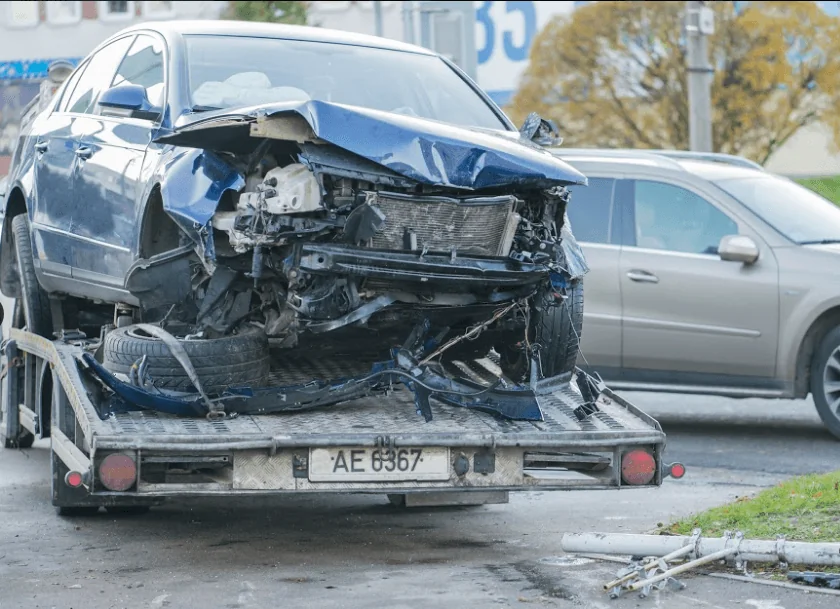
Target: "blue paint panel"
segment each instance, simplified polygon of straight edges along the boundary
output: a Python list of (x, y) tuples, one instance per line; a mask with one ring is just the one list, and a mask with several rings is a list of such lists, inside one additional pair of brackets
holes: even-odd
[[(466, 189), (480, 189), (518, 186), (544, 188), (563, 183), (586, 184), (585, 176), (540, 146), (521, 138), (424, 119), (363, 108), (312, 100), (267, 104), (239, 109), (187, 115), (178, 122), (175, 133), (158, 137), (156, 141), (185, 147), (223, 149), (250, 135), (247, 130), (230, 130), (231, 121), (251, 122), (262, 116), (304, 118), (319, 139), (378, 164), (409, 179), (425, 184)], [(202, 225), (207, 218), (194, 216), (196, 210), (190, 209), (190, 215)], [(181, 196), (172, 200), (196, 200)], [(168, 181), (172, 182), (172, 173), (168, 174)], [(229, 133), (226, 141), (220, 138)]]
[[(0, 80), (14, 80), (43, 79), (47, 77), (49, 64), (59, 59), (55, 58), (54, 59), (22, 60), (0, 62)], [(62, 58), (62, 60), (71, 62), (75, 67), (82, 58)]]
[[(192, 150), (169, 149), (163, 155), (156, 179), (160, 181), (164, 208), (175, 221), (193, 241), (204, 246), (206, 250), (213, 250), (212, 234), (209, 230), (209, 223), (223, 195), (226, 190), (240, 191), (245, 185), (244, 177), (222, 158), (211, 152), (196, 149)], [(212, 251), (205, 251), (206, 255), (212, 259)]]

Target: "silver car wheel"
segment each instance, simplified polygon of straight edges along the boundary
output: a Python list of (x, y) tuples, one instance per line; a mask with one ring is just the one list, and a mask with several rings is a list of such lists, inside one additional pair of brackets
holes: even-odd
[(830, 412), (840, 420), (840, 345), (828, 357), (823, 373), (823, 390)]

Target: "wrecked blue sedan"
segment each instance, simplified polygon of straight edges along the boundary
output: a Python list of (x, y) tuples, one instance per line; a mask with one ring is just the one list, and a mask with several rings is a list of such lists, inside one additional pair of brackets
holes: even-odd
[[(402, 364), (409, 381), (426, 375), (428, 387), (447, 387), (448, 395), (482, 393), (481, 385), (445, 380), (444, 364), (492, 357), (509, 387), (573, 372), (582, 325), (584, 261), (567, 222), (568, 185), (586, 183), (585, 177), (540, 146), (550, 135), (547, 123), (536, 118), (519, 130), (453, 63), (427, 50), (387, 40), (309, 28), (247, 23), (175, 21), (127, 28), (94, 49), (22, 131), (9, 179), (0, 254), (0, 288), (19, 303), (13, 323), (48, 338), (75, 330), (104, 337), (92, 365), (116, 392), (136, 390), (129, 401), (152, 395), (244, 396), (272, 383), (272, 359), (277, 349), (366, 361), (361, 353)], [(326, 368), (314, 380), (330, 380)]]

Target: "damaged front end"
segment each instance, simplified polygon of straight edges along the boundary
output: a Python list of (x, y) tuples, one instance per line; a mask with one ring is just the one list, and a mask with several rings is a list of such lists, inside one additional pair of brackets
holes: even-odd
[[(309, 100), (195, 118), (157, 141), (195, 149), (172, 162), (172, 174), (163, 177), (163, 207), (186, 236), (180, 248), (137, 262), (128, 277), (128, 287), (142, 304), (145, 320), (188, 324), (193, 333), (208, 337), (225, 335), (243, 324), (260, 326), (276, 348), (319, 347), (329, 340), (362, 342), (369, 348), (392, 349), (416, 324), (426, 324), (439, 343), (463, 335), (492, 318), (494, 323), (484, 326), (474, 356), (513, 336), (528, 337), (530, 298), (547, 289), (559, 296), (588, 270), (567, 221), (568, 185), (587, 182), (581, 174), (536, 145), (504, 135), (462, 128), (421, 119)], [(401, 377), (421, 396), (435, 388), (394, 363), (390, 372), (379, 370), (365, 383), (374, 387)], [(193, 194), (188, 187), (170, 186), (211, 172), (218, 177)], [(461, 385), (452, 389), (437, 388), (439, 395), (468, 395), (471, 391)], [(502, 305), (508, 309), (504, 318), (495, 317)], [(217, 203), (211, 212), (206, 202), (215, 198)], [(353, 328), (352, 340), (340, 331)]]

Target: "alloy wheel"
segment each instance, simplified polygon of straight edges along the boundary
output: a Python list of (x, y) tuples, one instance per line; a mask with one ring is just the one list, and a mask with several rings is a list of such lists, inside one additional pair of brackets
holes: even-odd
[(823, 373), (823, 391), (831, 413), (840, 420), (840, 345), (828, 357)]

